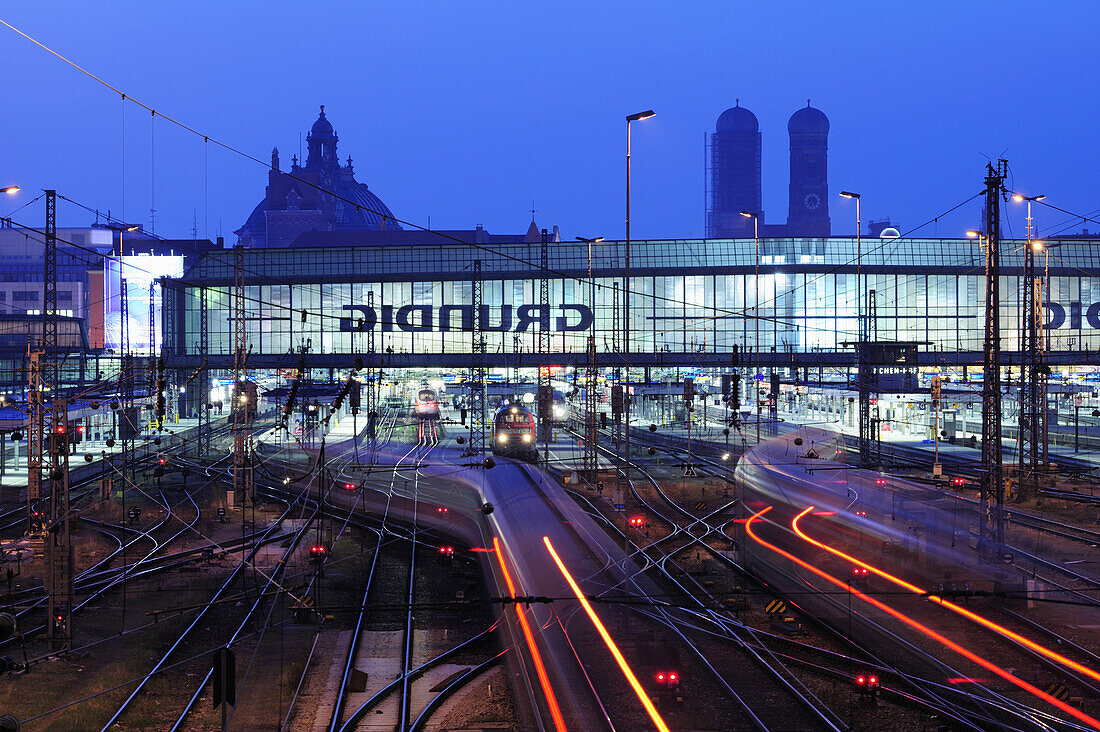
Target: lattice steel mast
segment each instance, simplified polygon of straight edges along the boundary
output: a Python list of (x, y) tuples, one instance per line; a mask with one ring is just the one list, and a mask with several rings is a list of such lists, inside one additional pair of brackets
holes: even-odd
[(472, 365), (469, 382), (470, 404), (469, 416), (470, 421), (468, 454), (477, 456), (484, 453), (486, 433), (485, 394), (485, 384), (486, 376), (485, 361), (486, 345), (483, 334), (481, 260), (475, 260), (473, 264), (472, 283), (472, 316), (471, 321), (472, 351)]
[[(551, 389), (551, 384), (548, 365), (541, 362), (550, 351), (550, 302), (548, 273), (549, 269), (549, 237), (548, 230), (544, 228), (541, 231), (540, 259), (539, 302), (542, 309), (542, 315), (537, 334), (537, 352), (540, 357), (538, 367), (537, 394), (543, 394), (546, 389)], [(546, 403), (540, 399), (540, 412), (539, 416), (544, 443), (545, 461), (549, 462), (549, 443), (551, 438), (553, 399)], [(548, 413), (542, 414), (543, 408), (548, 408)]]
[(52, 405), (46, 425), (47, 471), (49, 494), (49, 508), (45, 541), (47, 607), (48, 613), (46, 636), (52, 648), (72, 648), (71, 621), (73, 578), (73, 553), (69, 515), (69, 484), (68, 461), (69, 441), (67, 403), (60, 395), (58, 335), (57, 326), (57, 261), (56, 194), (55, 190), (46, 190), (46, 203), (41, 356), (39, 363), (39, 417), (46, 417), (44, 392), (50, 389)]
[(1018, 500), (1028, 500), (1038, 495), (1039, 481), (1047, 466), (1047, 436), (1045, 419), (1046, 383), (1049, 369), (1044, 362), (1043, 303), (1043, 290), (1042, 279), (1036, 275), (1031, 208), (1032, 201), (1041, 200), (1045, 196), (1020, 197), (1027, 202), (1028, 209), (1026, 242), (1024, 248), (1023, 314), (1021, 340), (1020, 404), (1018, 442)]
[(1000, 222), (1000, 199), (1003, 194), (1007, 161), (999, 160), (995, 169), (991, 163), (987, 165), (985, 200), (986, 256), (986, 288), (983, 378), (982, 440), (981, 461), (983, 468), (980, 495), (980, 546), (983, 550), (1002, 545), (1004, 540), (1004, 485), (1002, 460), (1001, 367), (1000, 356), (1001, 342), (999, 316)]
[(234, 438), (234, 468), (233, 472), (234, 500), (242, 504), (245, 496), (251, 504), (254, 498), (254, 486), (251, 469), (251, 427), (249, 417), (254, 406), (244, 400), (250, 397), (244, 386), (247, 376), (246, 362), (247, 356), (247, 335), (244, 298), (245, 294), (243, 245), (238, 244), (234, 249), (234, 263), (235, 281), (233, 303), (234, 352), (234, 385), (231, 391), (232, 405), (232, 426)]
[(199, 349), (201, 361), (197, 387), (199, 391), (198, 405), (198, 450), (201, 457), (209, 454), (211, 446), (210, 409), (209, 401), (210, 389), (210, 375), (208, 363), (209, 349), (209, 328), (208, 287), (202, 287), (200, 291), (199, 313), (200, 327), (200, 338)]
[[(377, 433), (378, 405), (377, 395), (381, 384), (382, 376), (381, 360), (376, 371), (374, 367), (376, 352), (375, 327), (371, 327), (368, 331), (367, 340), (367, 394), (366, 404), (368, 424), (368, 437), (371, 442), (371, 451), (370, 464), (374, 465)], [(374, 310), (374, 290), (367, 292), (367, 305), (373, 313)]]

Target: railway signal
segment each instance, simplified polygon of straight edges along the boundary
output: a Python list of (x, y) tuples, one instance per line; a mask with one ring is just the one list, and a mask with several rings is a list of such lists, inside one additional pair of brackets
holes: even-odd
[(954, 489), (959, 489), (965, 486), (966, 482), (965, 477), (957, 476), (951, 479), (951, 484)]
[(876, 700), (878, 695), (880, 684), (878, 677), (873, 674), (859, 674), (855, 679), (855, 689), (861, 696), (872, 701)]
[(354, 483), (350, 482), (345, 482), (343, 487), (345, 488), (343, 489), (350, 491), (355, 490), (356, 487)]
[(680, 684), (680, 678), (677, 672), (671, 671), (658, 671), (655, 675), (655, 680), (658, 686), (661, 690), (674, 691), (678, 691)]
[(318, 563), (323, 562), (327, 555), (327, 547), (322, 544), (311, 546), (309, 552), (311, 561)]
[(631, 517), (629, 520), (630, 525), (636, 528), (640, 529), (644, 528), (645, 524), (644, 517)]
[(454, 553), (454, 546), (442, 546), (438, 548), (439, 554), (448, 558), (453, 559)]

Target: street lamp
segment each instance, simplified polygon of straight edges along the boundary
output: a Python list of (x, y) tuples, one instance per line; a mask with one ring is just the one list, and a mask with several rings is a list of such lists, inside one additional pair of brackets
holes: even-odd
[(13, 194), (19, 191), (21, 187), (13, 185), (8, 187), (0, 188), (0, 193)]
[(624, 300), (625, 310), (625, 329), (624, 333), (625, 353), (625, 386), (623, 398), (625, 414), (626, 432), (625, 438), (626, 472), (625, 476), (629, 487), (630, 448), (630, 371), (631, 332), (630, 319), (630, 303), (631, 287), (630, 283), (631, 251), (630, 225), (631, 181), (631, 122), (646, 120), (656, 115), (652, 109), (626, 116), (627, 147), (626, 152), (626, 181), (625, 262)]
[(756, 435), (757, 445), (760, 441), (760, 428), (761, 414), (759, 368), (759, 353), (760, 349), (759, 334), (759, 313), (758, 309), (760, 296), (759, 263), (759, 212), (741, 211), (740, 215), (753, 219), (754, 229), (755, 273), (754, 298), (754, 347), (753, 351), (754, 357), (754, 396), (756, 403)]
[(856, 209), (857, 229), (856, 233), (857, 245), (857, 318), (858, 341), (865, 340), (862, 310), (862, 305), (863, 289), (861, 267), (861, 212), (860, 208), (861, 194), (849, 191), (841, 191), (839, 195), (845, 198), (856, 200)]

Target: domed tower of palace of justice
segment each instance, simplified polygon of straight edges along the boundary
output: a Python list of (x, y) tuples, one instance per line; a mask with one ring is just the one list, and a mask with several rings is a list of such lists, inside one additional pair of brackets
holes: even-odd
[(356, 182), (351, 157), (342, 166), (337, 156), (338, 137), (322, 106), (319, 115), (307, 137), (308, 155), (303, 167), (295, 155), (292, 159), (289, 174), (281, 172), (278, 149), (273, 149), (265, 197), (254, 209), (243, 226), (236, 231), (238, 242), (248, 247), (289, 247), (303, 232), (402, 230), (387, 207), (364, 183)]

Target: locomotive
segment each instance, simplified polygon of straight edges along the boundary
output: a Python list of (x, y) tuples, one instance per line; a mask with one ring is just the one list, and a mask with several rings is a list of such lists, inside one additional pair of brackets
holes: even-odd
[(536, 442), (536, 421), (532, 412), (520, 404), (506, 405), (496, 413), (493, 420), (492, 445), (492, 452), (497, 455), (507, 456), (534, 462), (538, 457)]
[(433, 389), (422, 387), (417, 391), (417, 399), (414, 405), (413, 411), (415, 416), (419, 419), (435, 420), (440, 418), (440, 410), (436, 393)]

